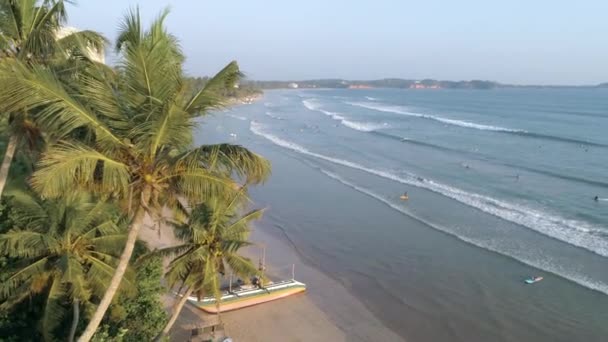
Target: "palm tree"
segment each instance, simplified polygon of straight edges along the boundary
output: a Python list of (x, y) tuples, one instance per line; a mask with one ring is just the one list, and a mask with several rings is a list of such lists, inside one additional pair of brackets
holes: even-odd
[[(88, 56), (90, 51), (100, 51), (105, 43), (105, 39), (98, 33), (91, 31), (66, 32), (61, 34), (61, 25), (66, 22), (65, 4), (62, 0), (52, 1), (46, 0), (41, 2), (36, 0), (0, 0), (0, 59), (16, 59), (28, 64), (40, 64), (52, 66), (64, 73), (73, 73), (78, 70), (77, 66)], [(8, 143), (0, 170), (0, 196), (3, 191), (8, 177), (10, 166), (16, 151), (23, 140), (28, 142), (27, 147), (32, 148), (39, 144), (43, 141), (42, 132), (35, 123), (32, 114), (26, 109), (18, 112), (7, 113), (10, 126)]]
[(175, 258), (171, 261), (166, 277), (170, 288), (180, 287), (181, 297), (174, 307), (171, 317), (166, 326), (156, 340), (159, 341), (168, 334), (180, 313), (188, 298), (193, 293), (200, 297), (205, 294), (216, 296), (216, 302), (219, 308), (221, 295), (220, 286), (221, 277), (229, 271), (242, 278), (246, 278), (259, 273), (254, 264), (248, 259), (238, 254), (241, 248), (250, 245), (248, 241), (251, 222), (262, 217), (262, 210), (254, 210), (242, 215), (238, 215), (242, 208), (244, 193), (244, 189), (225, 199), (213, 198), (194, 208), (190, 214), (187, 222), (173, 225), (178, 238), (184, 242), (180, 245), (163, 249), (151, 253)]
[(68, 340), (73, 341), (79, 319), (80, 307), (89, 302), (92, 296), (101, 297), (110, 281), (126, 238), (126, 227), (116, 223), (117, 211), (105, 202), (94, 201), (90, 195), (74, 194), (58, 200), (44, 200), (24, 192), (11, 193), (11, 216), (14, 227), (6, 233), (0, 235), (0, 254), (11, 258), (7, 279), (0, 283), (0, 298), (3, 302), (0, 307), (8, 308), (32, 296), (39, 295), (46, 296), (44, 311), (41, 324), (44, 340), (50, 340), (53, 332), (61, 322), (66, 313), (65, 303), (72, 303), (73, 318)]
[[(163, 25), (166, 11), (146, 30), (142, 28), (138, 11), (131, 11), (124, 20), (117, 44), (120, 60), (115, 70), (99, 65), (92, 65), (70, 83), (64, 84), (52, 70), (36, 66), (28, 68), (18, 61), (0, 62), (0, 106), (13, 110), (26, 108), (35, 109), (40, 123), (66, 139), (50, 146), (42, 156), (32, 179), (33, 188), (45, 197), (57, 197), (78, 189), (85, 189), (101, 194), (119, 203), (130, 222), (127, 241), (115, 274), (94, 315), (79, 341), (89, 341), (101, 321), (117, 290), (129, 262), (145, 213), (160, 221), (163, 207), (171, 209), (174, 218), (178, 219), (187, 213), (181, 201), (194, 205), (208, 198), (234, 191), (238, 186), (231, 177), (235, 176), (245, 184), (263, 182), (271, 171), (268, 161), (243, 147), (229, 144), (206, 145), (192, 148), (193, 130), (197, 118), (208, 110), (221, 107), (225, 102), (220, 92), (234, 85), (241, 75), (236, 62), (231, 62), (217, 74), (200, 90), (194, 92), (186, 86), (182, 70), (183, 56), (175, 37), (166, 32)], [(79, 129), (81, 141), (68, 140), (69, 134)]]

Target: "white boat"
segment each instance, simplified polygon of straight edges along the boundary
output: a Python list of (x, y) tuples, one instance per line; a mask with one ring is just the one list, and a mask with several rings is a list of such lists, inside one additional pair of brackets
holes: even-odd
[(307, 289), (305, 284), (294, 279), (269, 284), (261, 287), (250, 285), (244, 285), (230, 291), (225, 291), (221, 297), (219, 307), (215, 297), (204, 297), (200, 299), (194, 296), (190, 296), (188, 300), (191, 304), (201, 309), (206, 312), (211, 313), (225, 312), (263, 303), (293, 295), (299, 293), (303, 292)]

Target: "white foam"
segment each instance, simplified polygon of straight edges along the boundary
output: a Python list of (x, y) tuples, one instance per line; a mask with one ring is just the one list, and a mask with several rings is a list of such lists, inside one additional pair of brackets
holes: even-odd
[(373, 97), (367, 96), (365, 96), (366, 99), (371, 101), (375, 101), (379, 99)]
[(285, 120), (282, 117), (275, 115), (272, 113), (267, 111), (266, 113), (265, 111), (265, 115), (273, 119), (278, 120)]
[(333, 119), (338, 121), (345, 120), (345, 117), (338, 113), (320, 109), (316, 110), (326, 115), (331, 117)]
[(444, 118), (443, 117), (426, 114), (407, 111), (406, 108), (399, 106), (384, 105), (366, 102), (344, 102), (347, 104), (373, 110), (384, 112), (394, 113), (396, 114), (433, 120), (439, 122), (456, 126), (481, 130), (504, 132), (523, 133), (523, 130), (513, 129), (496, 126), (481, 124), (459, 120)]
[(430, 180), (424, 180), (412, 174), (402, 177), (387, 171), (369, 168), (357, 163), (313, 152), (301, 146), (265, 132), (260, 124), (252, 122), (249, 129), (255, 134), (265, 138), (278, 145), (306, 155), (361, 171), (404, 184), (411, 185), (429, 190), (455, 200), (468, 206), (516, 224), (529, 228), (542, 234), (587, 250), (608, 258), (608, 240), (601, 236), (606, 230), (584, 222), (562, 218), (556, 215), (522, 205), (511, 203), (475, 193), (471, 193), (454, 187)]
[(343, 119), (345, 120), (341, 120), (341, 124), (349, 128), (360, 131), (365, 132), (369, 132), (388, 127), (384, 124), (365, 122), (350, 121), (348, 120)]
[(334, 112), (321, 109), (321, 105), (312, 99), (311, 99), (301, 101), (308, 110), (320, 112), (328, 116), (337, 121), (341, 121), (339, 122), (346, 127), (359, 131), (364, 132), (369, 132), (374, 131), (379, 129), (388, 128), (388, 124), (384, 123), (362, 122), (355, 121), (346, 119), (342, 114)]
[(373, 198), (383, 203), (391, 208), (417, 220), (432, 228), (449, 234), (463, 241), (483, 249), (489, 250), (498, 254), (505, 255), (530, 266), (550, 272), (588, 288), (608, 294), (608, 284), (594, 280), (585, 275), (572, 270), (566, 270), (552, 262), (549, 258), (545, 256), (545, 260), (527, 258), (516, 254), (507, 248), (500, 246), (496, 243), (492, 244), (490, 241), (474, 239), (458, 235), (446, 227), (434, 224), (423, 219), (405, 209), (403, 206), (399, 206), (387, 199), (369, 190), (354, 184), (348, 181), (336, 174), (322, 169), (319, 170), (329, 177), (355, 190)]
[(302, 100), (303, 105), (308, 109), (312, 111), (317, 111), (317, 110), (320, 106), (320, 104), (314, 99), (304, 99), (306, 100)]

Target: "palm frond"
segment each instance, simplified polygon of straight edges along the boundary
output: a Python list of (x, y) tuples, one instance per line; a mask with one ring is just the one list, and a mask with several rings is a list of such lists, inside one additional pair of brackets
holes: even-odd
[(206, 83), (204, 87), (195, 93), (189, 101), (185, 104), (184, 110), (192, 115), (196, 115), (205, 114), (207, 111), (223, 107), (226, 103), (226, 98), (223, 94), (223, 91), (234, 87), (242, 76), (237, 61), (232, 61)]
[(102, 34), (91, 30), (84, 30), (82, 31), (76, 31), (56, 40), (56, 42), (60, 50), (68, 55), (79, 54), (90, 58), (90, 52), (98, 53), (103, 51), (104, 48), (108, 41)]
[(139, 44), (143, 38), (143, 34), (140, 15), (138, 6), (129, 10), (119, 25), (119, 34), (116, 40), (115, 47), (116, 51), (120, 52), (122, 48), (126, 45), (134, 46)]
[(65, 136), (81, 127), (87, 127), (95, 131), (97, 138), (102, 143), (123, 146), (123, 141), (113, 133), (97, 115), (68, 92), (62, 83), (52, 71), (40, 66), (28, 67), (17, 60), (5, 60), (0, 63), (0, 87), (4, 90), (0, 95), (0, 108), (7, 112), (19, 112), (25, 109), (35, 110), (37, 114), (37, 120), (46, 128), (53, 131), (58, 136)]
[(98, 191), (105, 193), (124, 195), (128, 192), (127, 188), (130, 180), (130, 175), (128, 166), (97, 151), (84, 145), (64, 142), (51, 147), (42, 157), (39, 163), (40, 169), (32, 176), (32, 185), (35, 190), (44, 196), (51, 197), (57, 197), (74, 190), (75, 186), (79, 186), (89, 190)]
[(20, 269), (16, 272), (12, 274), (5, 280), (0, 284), (0, 298), (5, 298), (9, 297), (13, 295), (15, 290), (22, 284), (27, 281), (37, 276), (44, 274), (46, 270), (46, 265), (50, 260), (46, 257), (38, 260)]
[(52, 243), (53, 237), (48, 236), (44, 233), (40, 232), (28, 231), (12, 230), (8, 232), (0, 235), (0, 254), (2, 254), (17, 258), (34, 258), (43, 255), (48, 252), (49, 245)]
[(228, 265), (234, 274), (235, 274), (242, 278), (245, 278), (256, 275), (260, 275), (260, 272), (254, 264), (250, 260), (235, 253), (230, 253), (225, 256), (225, 260)]
[(58, 277), (54, 278), (47, 297), (42, 319), (42, 329), (43, 335), (46, 341), (52, 341), (52, 333), (62, 320), (62, 319), (65, 314), (65, 309), (62, 304), (62, 299), (64, 299), (66, 294), (66, 286), (62, 282)]
[(266, 180), (271, 172), (270, 164), (267, 160), (244, 147), (238, 145), (226, 144), (218, 144), (214, 145), (203, 145), (198, 148), (188, 152), (179, 157), (181, 162), (188, 164), (196, 164), (201, 165), (207, 169), (229, 175), (234, 174), (246, 180), (246, 183), (260, 183)]
[(252, 221), (261, 219), (264, 213), (264, 209), (260, 209), (256, 210), (253, 210), (240, 217), (240, 218), (229, 225), (224, 229), (225, 235), (227, 237), (231, 237), (235, 235), (235, 234), (239, 235), (249, 231), (249, 225)]

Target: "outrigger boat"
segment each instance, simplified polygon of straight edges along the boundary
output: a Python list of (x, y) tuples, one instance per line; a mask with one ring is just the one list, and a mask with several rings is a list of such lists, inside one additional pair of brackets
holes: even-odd
[[(306, 284), (295, 280), (295, 265), (292, 265), (292, 279), (275, 282), (269, 282), (266, 284), (260, 279), (256, 279), (253, 285), (249, 284), (245, 284), (239, 285), (233, 288), (232, 276), (230, 277), (229, 286), (221, 295), (219, 306), (217, 300), (214, 296), (204, 297), (200, 299), (195, 296), (190, 296), (187, 302), (206, 312), (211, 313), (225, 312), (263, 303), (275, 300), (306, 291)], [(265, 269), (265, 249), (261, 260), (259, 268), (263, 273)]]
[(263, 287), (251, 285), (244, 285), (235, 290), (226, 292), (222, 296), (218, 307), (215, 297), (204, 297), (200, 301), (195, 297), (191, 296), (187, 299), (191, 304), (209, 313), (214, 313), (230, 311), (283, 298), (306, 290), (306, 285), (293, 279), (270, 284)]

